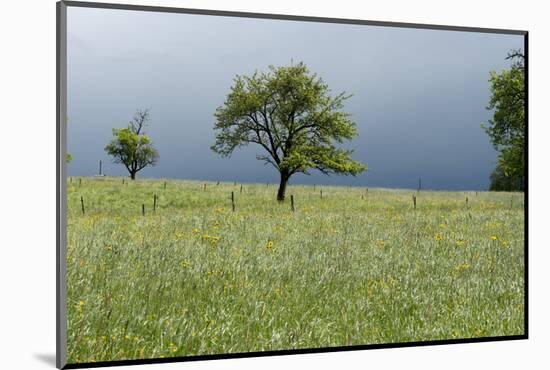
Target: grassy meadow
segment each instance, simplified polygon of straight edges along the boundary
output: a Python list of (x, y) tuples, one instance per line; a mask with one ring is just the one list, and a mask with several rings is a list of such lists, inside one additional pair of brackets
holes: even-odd
[[(72, 178), (68, 183), (68, 248), (67, 252), (68, 288), (68, 363), (273, 350), (524, 334), (524, 214), (523, 193), (421, 192), (417, 194), (417, 209), (413, 210), (412, 190), (369, 189), (356, 187), (289, 186), (285, 204), (276, 202), (276, 184), (240, 184), (187, 181), (166, 180), (138, 179), (106, 178)], [(290, 194), (295, 197), (295, 212), (291, 211)], [(235, 194), (235, 213), (231, 205), (231, 191)], [(158, 197), (155, 212), (152, 207), (155, 193)]]

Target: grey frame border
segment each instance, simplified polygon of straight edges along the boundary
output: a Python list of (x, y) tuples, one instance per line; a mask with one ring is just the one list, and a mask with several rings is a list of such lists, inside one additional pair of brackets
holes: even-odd
[(192, 14), (231, 17), (282, 20), (301, 21), (323, 23), (332, 23), (375, 26), (386, 27), (409, 28), (435, 30), (472, 32), (481, 33), (511, 34), (516, 35), (525, 35), (529, 32), (525, 30), (504, 29), (454, 26), (448, 25), (437, 25), (416, 23), (392, 22), (339, 18), (275, 14), (216, 10), (206, 9), (187, 8), (156, 6), (122, 4), (95, 2), (63, 0), (61, 2), (67, 6), (92, 8), (101, 9), (111, 9), (141, 11)]
[[(528, 31), (522, 30), (469, 27), (364, 20), (261, 13), (241, 12), (171, 7), (75, 1), (62, 1), (56, 2), (56, 127), (57, 131), (56, 148), (56, 196), (57, 200), (56, 217), (57, 242), (56, 251), (56, 367), (60, 369), (98, 367), (208, 360), (267, 356), (312, 353), (321, 353), (356, 350), (411, 347), (419, 346), (516, 340), (528, 339), (528, 182), (528, 124), (529, 98), (528, 79), (529, 74)], [(66, 279), (67, 211), (66, 166), (67, 139), (67, 7), (75, 7), (173, 13), (233, 17), (360, 25), (386, 27), (501, 34), (519, 35), (524, 36), (525, 72), (525, 120), (526, 124), (525, 147), (525, 174), (524, 207), (525, 217), (524, 232), (525, 236), (524, 259), (524, 334), (519, 335), (427, 341), (318, 348), (256, 352), (232, 353), (166, 358), (159, 358), (67, 364), (67, 283)]]
[(56, 126), (57, 130), (56, 141), (57, 150), (56, 157), (56, 173), (57, 177), (56, 192), (57, 201), (56, 224), (57, 231), (56, 267), (56, 368), (63, 368), (67, 363), (67, 286), (66, 273), (67, 269), (66, 262), (67, 228), (67, 202), (66, 179), (67, 168), (66, 164), (67, 142), (66, 138), (67, 106), (67, 5), (62, 2), (56, 2), (56, 35), (57, 39), (56, 52), (56, 86), (57, 90), (56, 99)]

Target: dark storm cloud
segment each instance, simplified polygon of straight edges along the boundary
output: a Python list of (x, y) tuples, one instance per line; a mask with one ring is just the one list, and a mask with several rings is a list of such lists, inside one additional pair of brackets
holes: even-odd
[(491, 117), (485, 107), (489, 99), (488, 78), (489, 70), (500, 70), (510, 65), (504, 58), (510, 49), (522, 47), (522, 36), (392, 28), (334, 24), (79, 8), (68, 8), (68, 147), (74, 159), (69, 166), (69, 175), (88, 176), (96, 173), (98, 160), (103, 160), (105, 172), (111, 175), (125, 175), (124, 167), (110, 163), (103, 149), (110, 139), (112, 128), (125, 126), (137, 108), (150, 108), (152, 122), (147, 129), (162, 157), (157, 166), (140, 171), (141, 176), (256, 182), (277, 181), (277, 172), (254, 159), (259, 148), (251, 147), (238, 151), (229, 159), (220, 158), (209, 150), (214, 141), (214, 109), (222, 104), (235, 75), (253, 73), (256, 69), (266, 70), (269, 65), (282, 65), (302, 61), (328, 83), (334, 93), (345, 91), (354, 95), (345, 105), (359, 127), (359, 137), (346, 146), (355, 149), (354, 158), (368, 163), (370, 171), (357, 177), (327, 177), (320, 174), (293, 176), (293, 183), (349, 184), (388, 187), (415, 187), (418, 177), (422, 177), (424, 186), (433, 189), (485, 189), (497, 155), (480, 125)]

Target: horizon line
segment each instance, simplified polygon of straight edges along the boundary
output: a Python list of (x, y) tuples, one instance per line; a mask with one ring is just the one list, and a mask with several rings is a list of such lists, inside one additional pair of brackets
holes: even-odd
[[(79, 176), (67, 176), (67, 181), (70, 178), (84, 178), (101, 180), (102, 179), (128, 179), (130, 183), (137, 180), (158, 181), (185, 181), (190, 182), (205, 183), (224, 184), (245, 185), (278, 185), (278, 182), (271, 182), (267, 181), (263, 182), (254, 181), (256, 182), (229, 180), (219, 180), (191, 179), (164, 177), (159, 177), (141, 176), (132, 181), (129, 176), (113, 176), (102, 174), (103, 175), (95, 174), (97, 175)], [(429, 191), (430, 192), (472, 192), (517, 193), (525, 193), (522, 191), (492, 191), (488, 189), (464, 189), (460, 190), (454, 189), (443, 189), (423, 188), (419, 189), (404, 187), (378, 186), (358, 185), (344, 185), (317, 183), (313, 184), (299, 183), (293, 183), (289, 182), (287, 186), (320, 187), (357, 188), (391, 190), (399, 190), (417, 192)]]

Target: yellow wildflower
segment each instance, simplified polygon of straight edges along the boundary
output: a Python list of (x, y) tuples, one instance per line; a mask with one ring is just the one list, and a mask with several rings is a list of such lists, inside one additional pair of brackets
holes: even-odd
[(438, 241), (442, 241), (443, 239), (443, 235), (439, 234), (436, 234), (434, 237), (435, 240)]
[(458, 272), (462, 272), (470, 268), (470, 265), (468, 264), (460, 264), (456, 266), (455, 269)]

